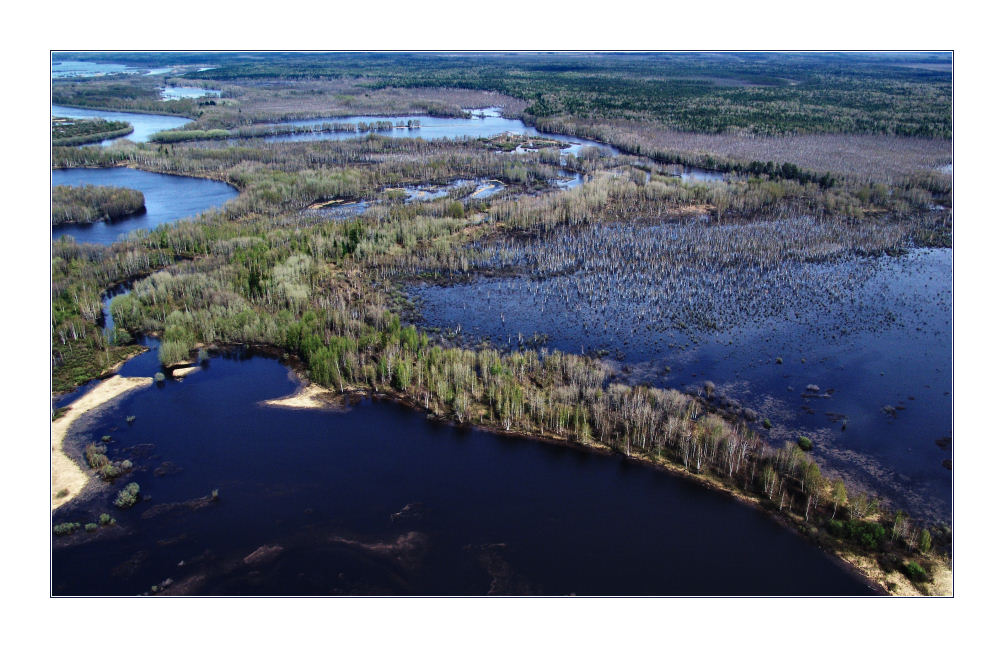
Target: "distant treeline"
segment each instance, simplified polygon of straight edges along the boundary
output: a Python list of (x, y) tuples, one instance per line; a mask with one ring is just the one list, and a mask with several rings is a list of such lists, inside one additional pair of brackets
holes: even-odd
[(130, 123), (123, 121), (109, 121), (101, 119), (86, 119), (52, 118), (52, 146), (72, 146), (97, 142), (127, 135), (133, 132), (133, 127)]
[(369, 87), (458, 88), (498, 92), (530, 102), (527, 114), (539, 118), (564, 114), (587, 119), (651, 119), (682, 131), (762, 135), (793, 133), (860, 133), (951, 138), (952, 77), (949, 57), (935, 57), (930, 69), (914, 65), (921, 57), (885, 58), (863, 54), (828, 55), (812, 54), (735, 53), (725, 57), (709, 53), (682, 53), (590, 56), (544, 54), (444, 56), (432, 54), (305, 54), (294, 57), (235, 61), (185, 76), (195, 79), (229, 80), (298, 79), (366, 79)]
[(101, 220), (113, 220), (145, 212), (145, 199), (142, 192), (127, 188), (86, 185), (81, 186), (56, 186), (52, 188), (52, 200), (51, 221), (53, 226), (72, 223), (91, 223)]

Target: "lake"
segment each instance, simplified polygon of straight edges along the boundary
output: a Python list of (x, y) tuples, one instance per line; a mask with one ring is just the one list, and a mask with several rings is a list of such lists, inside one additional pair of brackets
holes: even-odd
[(52, 229), (52, 239), (56, 240), (64, 235), (72, 236), (79, 242), (108, 245), (134, 230), (141, 229), (152, 230), (159, 225), (194, 216), (212, 208), (219, 207), (238, 194), (237, 190), (225, 183), (212, 180), (155, 173), (123, 167), (114, 168), (52, 170), (52, 185), (92, 185), (124, 187), (140, 191), (144, 194), (147, 213), (110, 222), (102, 221), (85, 225), (64, 225)]
[[(108, 434), (108, 455), (114, 460), (129, 458), (136, 468), (115, 484), (56, 510), (53, 522), (91, 521), (108, 511), (118, 524), (53, 540), (52, 585), (54, 595), (136, 595), (157, 589), (169, 594), (223, 595), (458, 594), (702, 595), (867, 595), (868, 586), (802, 537), (782, 527), (759, 510), (685, 480), (612, 456), (433, 422), (420, 413), (390, 402), (363, 397), (340, 411), (294, 410), (262, 406), (261, 401), (293, 392), (298, 384), (277, 360), (247, 354), (233, 353), (213, 357), (205, 368), (181, 380), (137, 391), (77, 421), (67, 444), (76, 451)], [(128, 511), (113, 508), (114, 493), (131, 480), (140, 484), (143, 500)], [(152, 375), (154, 350), (125, 363), (122, 375)], [(218, 501), (206, 497), (218, 488)]]
[[(175, 116), (120, 112), (52, 105), (51, 109), (53, 117), (64, 117), (82, 119), (93, 119), (97, 118), (112, 121), (126, 121), (133, 125), (134, 131), (123, 138), (138, 142), (147, 142), (152, 134), (164, 130), (178, 128), (191, 121), (187, 118)], [(116, 140), (104, 140), (101, 145), (106, 146), (110, 145)]]

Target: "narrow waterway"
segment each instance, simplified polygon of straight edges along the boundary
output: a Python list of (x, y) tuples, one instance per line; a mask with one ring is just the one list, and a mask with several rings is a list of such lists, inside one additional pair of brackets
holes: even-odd
[(205, 179), (155, 173), (123, 167), (112, 168), (52, 170), (52, 185), (79, 186), (89, 184), (94, 185), (124, 187), (140, 191), (144, 194), (146, 209), (144, 214), (109, 222), (101, 221), (90, 224), (78, 224), (63, 225), (53, 228), (51, 238), (55, 240), (65, 235), (71, 236), (79, 242), (108, 245), (137, 229), (151, 230), (160, 225), (195, 216), (209, 209), (219, 207), (238, 194), (237, 190), (223, 182)]
[[(139, 142), (147, 142), (152, 134), (164, 130), (168, 130), (180, 127), (193, 120), (184, 117), (111, 111), (51, 105), (51, 115), (55, 117), (62, 117), (80, 119), (103, 119), (109, 121), (124, 121), (130, 123), (134, 129), (132, 133), (121, 138)], [(116, 140), (104, 140), (100, 145), (109, 146)]]

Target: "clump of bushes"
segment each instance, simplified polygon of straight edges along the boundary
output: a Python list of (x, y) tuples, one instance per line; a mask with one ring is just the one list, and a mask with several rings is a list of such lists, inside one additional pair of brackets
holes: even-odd
[(925, 569), (915, 561), (910, 561), (903, 566), (902, 569), (903, 573), (914, 583), (923, 583), (931, 580), (929, 575)]
[(121, 475), (123, 472), (120, 467), (113, 463), (108, 463), (98, 468), (98, 475), (106, 481), (111, 481)]
[(918, 541), (918, 548), (920, 552), (926, 554), (932, 549), (932, 538), (929, 530), (923, 529), (920, 534)]
[(859, 520), (842, 521), (838, 520), (830, 520), (827, 524), (828, 531), (836, 537), (849, 541), (867, 550), (877, 550), (885, 538), (886, 530), (881, 524)]
[(464, 217), (464, 208), (463, 204), (457, 201), (451, 201), (447, 207), (445, 217), (457, 219)]
[(799, 436), (797, 440), (798, 446), (804, 451), (810, 451), (813, 449), (814, 445), (811, 439), (805, 436)]
[(109, 526), (115, 524), (116, 520), (106, 513), (102, 513), (99, 517), (99, 524), (103, 526)]
[(127, 486), (118, 493), (114, 501), (114, 505), (121, 509), (128, 509), (135, 505), (138, 500), (140, 490), (140, 486), (135, 482), (130, 482)]
[(74, 522), (67, 522), (65, 523), (58, 524), (53, 527), (53, 531), (56, 536), (70, 535), (80, 528), (80, 523)]
[(85, 455), (88, 465), (93, 469), (99, 469), (110, 463), (108, 457), (104, 454), (107, 449), (105, 445), (92, 443), (85, 448)]
[(104, 454), (107, 448), (102, 444), (95, 444), (93, 443), (88, 445), (85, 451), (86, 460), (91, 468), (96, 470), (99, 477), (107, 481), (111, 481), (132, 469), (132, 463), (128, 460), (117, 462), (113, 462)]
[(84, 528), (88, 532), (92, 532), (97, 530), (98, 526), (96, 523), (87, 523)]

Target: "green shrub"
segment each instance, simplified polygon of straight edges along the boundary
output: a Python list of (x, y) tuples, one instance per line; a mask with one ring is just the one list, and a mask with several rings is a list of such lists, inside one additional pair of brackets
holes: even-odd
[(927, 572), (924, 568), (914, 561), (911, 561), (904, 565), (902, 569), (903, 573), (914, 583), (921, 583), (929, 581), (930, 578)]
[(97, 530), (99, 526), (95, 523), (87, 523), (84, 528), (88, 532), (92, 532)]
[(99, 523), (103, 526), (107, 526), (115, 524), (115, 519), (110, 516), (110, 515), (106, 513), (102, 513), (99, 517)]
[(797, 440), (798, 446), (804, 451), (811, 451), (814, 446), (812, 440), (805, 436), (799, 436)]
[(932, 540), (930, 532), (926, 529), (921, 531), (918, 541), (918, 547), (921, 552), (926, 554), (931, 550), (932, 544)]
[(98, 474), (103, 480), (110, 481), (121, 475), (123, 471), (115, 464), (109, 463), (102, 466), (98, 469)]
[(118, 493), (114, 503), (115, 506), (122, 509), (127, 509), (135, 505), (138, 500), (140, 489), (139, 485), (135, 482), (131, 482), (123, 489)]
[(827, 528), (832, 535), (846, 540), (868, 550), (875, 550), (879, 548), (881, 542), (885, 539), (886, 531), (882, 524), (857, 520), (844, 521), (830, 520), (827, 524)]
[(104, 454), (107, 448), (104, 445), (91, 443), (85, 448), (85, 455), (88, 465), (93, 469), (99, 469), (109, 464), (110, 463), (108, 457)]
[(68, 522), (66, 523), (57, 524), (53, 527), (53, 531), (56, 536), (70, 535), (80, 528), (80, 524), (76, 522)]
[(64, 488), (62, 489), (56, 493), (56, 498), (63, 498), (68, 496), (70, 491), (66, 488)]
[(451, 218), (462, 218), (464, 215), (464, 208), (463, 204), (457, 201), (451, 201), (447, 207), (446, 212), (446, 217)]
[[(158, 352), (159, 358), (162, 365), (166, 367), (188, 362), (191, 357), (190, 351), (191, 343), (188, 339), (168, 339), (168, 335), (166, 331), (164, 337)], [(182, 335), (182, 333), (175, 333), (175, 335)]]

